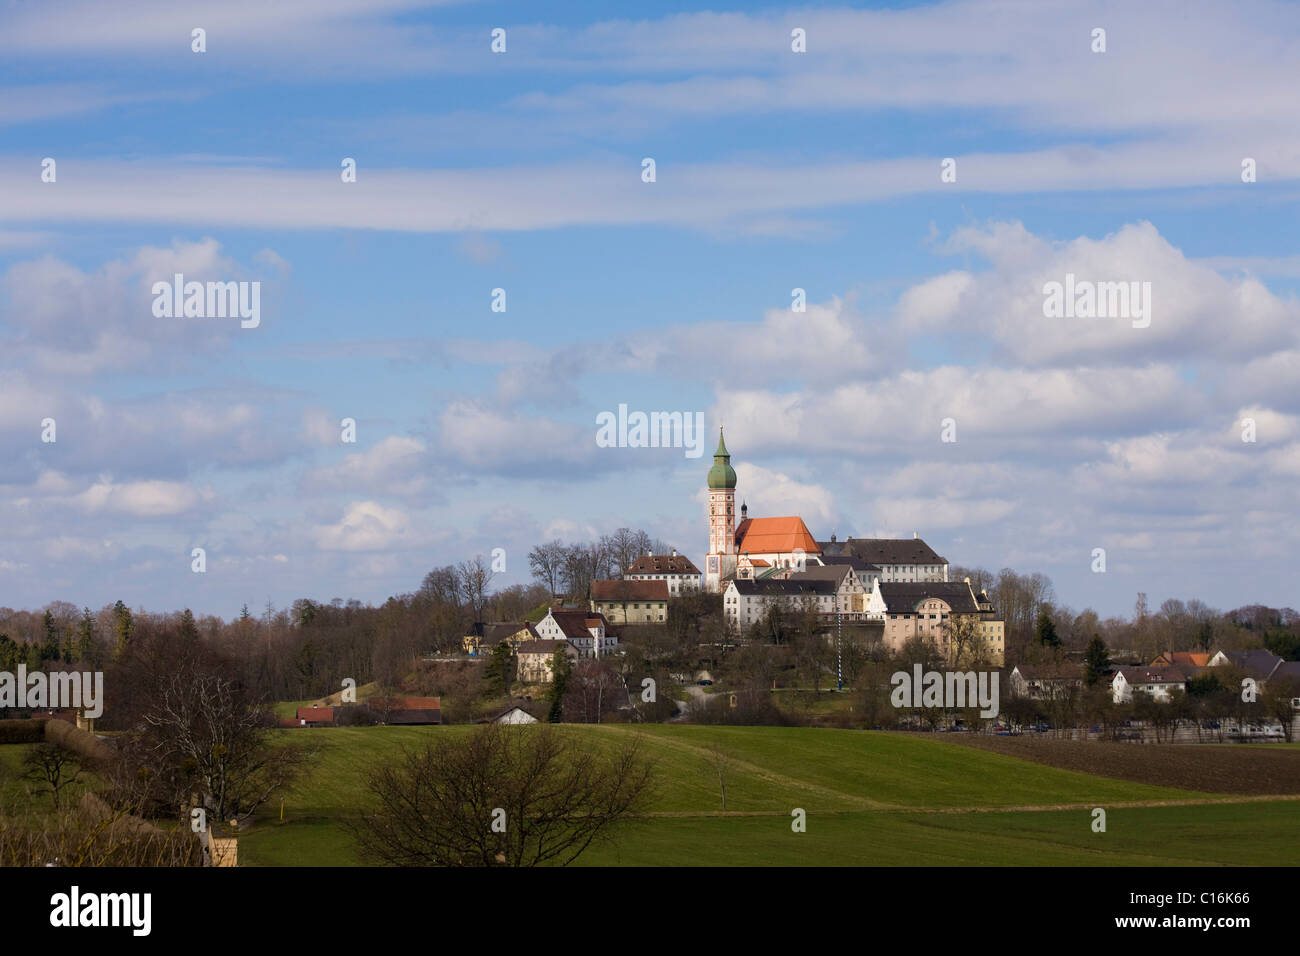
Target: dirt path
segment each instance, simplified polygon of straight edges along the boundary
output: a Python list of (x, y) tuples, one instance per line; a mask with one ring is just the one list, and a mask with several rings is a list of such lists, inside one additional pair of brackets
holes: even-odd
[[(754, 776), (767, 782), (786, 787), (795, 788), (856, 804), (863, 809), (906, 809), (899, 806), (817, 784), (798, 778), (776, 773), (762, 766), (730, 756), (728, 767)], [(709, 748), (698, 746), (672, 737), (647, 735), (646, 739), (652, 745), (660, 745), (695, 754), (706, 764), (713, 759)]]

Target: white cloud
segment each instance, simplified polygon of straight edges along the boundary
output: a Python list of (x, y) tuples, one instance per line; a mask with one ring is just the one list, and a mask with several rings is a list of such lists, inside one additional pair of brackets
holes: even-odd
[(303, 484), (307, 490), (323, 490), (405, 497), (423, 497), (428, 500), (430, 462), (424, 442), (414, 438), (399, 436), (387, 436), (367, 449), (349, 454), (338, 464), (317, 469), (305, 476)]
[(116, 484), (105, 478), (72, 498), (72, 503), (89, 513), (104, 511), (142, 517), (164, 517), (184, 514), (211, 500), (213, 496), (210, 491), (197, 489), (187, 484), (167, 481), (144, 481)]
[(373, 501), (360, 501), (350, 505), (339, 522), (331, 525), (319, 525), (314, 528), (314, 539), (319, 548), (330, 551), (376, 551), (405, 547), (413, 541), (411, 522), (407, 513), (397, 508), (387, 508)]

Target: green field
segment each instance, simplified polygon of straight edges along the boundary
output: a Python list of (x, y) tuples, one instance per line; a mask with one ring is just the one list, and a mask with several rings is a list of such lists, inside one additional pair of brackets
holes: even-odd
[[(1300, 799), (1233, 803), (1224, 796), (1146, 785), (1062, 770), (923, 737), (830, 729), (651, 725), (564, 727), (590, 745), (605, 746), (639, 732), (658, 768), (657, 789), (649, 815), (625, 825), (617, 842), (592, 848), (579, 862), (590, 865), (1181, 865), (1300, 864)], [(242, 865), (356, 865), (356, 853), (340, 822), (366, 805), (365, 768), (435, 735), (466, 733), (469, 727), (376, 727), (285, 731), (296, 745), (318, 748), (311, 771), (285, 800), (283, 824), (278, 804), (240, 838)], [(730, 754), (726, 813), (721, 812), (719, 786), (707, 752), (715, 741)], [(1107, 833), (1091, 831), (1092, 807), (1107, 808)], [(791, 813), (797, 807), (807, 812), (807, 832), (792, 832)], [(1205, 804), (1169, 806), (1160, 802), (1206, 800)]]

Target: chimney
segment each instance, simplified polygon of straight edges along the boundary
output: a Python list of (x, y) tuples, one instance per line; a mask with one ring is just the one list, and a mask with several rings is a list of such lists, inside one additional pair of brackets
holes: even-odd
[(914, 531), (914, 536), (913, 534), (914, 539), (918, 539), (919, 537), (918, 533)]
[(678, 556), (677, 555), (677, 550), (673, 547), (671, 554), (674, 557)]

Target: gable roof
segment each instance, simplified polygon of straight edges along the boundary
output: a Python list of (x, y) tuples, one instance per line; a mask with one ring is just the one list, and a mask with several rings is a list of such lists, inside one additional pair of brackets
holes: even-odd
[(865, 572), (879, 572), (881, 568), (867, 560), (853, 555), (849, 555), (829, 553), (824, 550), (827, 545), (823, 544), (824, 552), (822, 558), (825, 565), (844, 564), (853, 568), (855, 572), (861, 574)]
[(583, 610), (568, 610), (552, 608), (549, 613), (552, 618), (560, 628), (565, 637), (572, 640), (590, 640), (592, 636), (587, 623), (588, 619), (598, 619), (605, 624), (605, 630), (609, 631), (608, 623), (600, 613)]
[(505, 622), (489, 623), (477, 622), (471, 632), (473, 636), (479, 637), (481, 645), (495, 645), (521, 631), (526, 629), (528, 625), (521, 623)]
[(1063, 662), (1059, 664), (1049, 664), (1037, 665), (1019, 664), (1011, 670), (1027, 681), (1079, 681), (1083, 679), (1083, 669), (1082, 665), (1069, 662)]
[(815, 540), (800, 517), (795, 516), (764, 518), (746, 518), (736, 527), (735, 538), (739, 554), (762, 553), (790, 553), (800, 549), (806, 554), (821, 555), (822, 549)]
[(881, 596), (885, 603), (887, 612), (898, 613), (912, 613), (921, 601), (933, 598), (944, 600), (956, 614), (978, 613), (979, 609), (969, 585), (964, 582), (880, 582), (879, 587)]
[(835, 581), (823, 579), (799, 580), (792, 579), (765, 579), (761, 580), (733, 579), (737, 592), (742, 595), (794, 596), (807, 595), (833, 595), (835, 591)]
[(1152, 666), (1157, 666), (1157, 662), (1163, 663), (1164, 661), (1186, 667), (1199, 668), (1207, 666), (1212, 656), (1210, 653), (1178, 651), (1162, 653), (1152, 662)]
[(920, 538), (847, 538), (842, 542), (820, 542), (821, 550), (831, 554), (857, 557), (876, 565), (930, 565), (947, 564), (946, 559), (940, 556)]
[(844, 563), (834, 565), (808, 565), (803, 572), (795, 572), (789, 575), (788, 580), (797, 581), (828, 580), (833, 582), (837, 588), (842, 586), (844, 580), (853, 569)]
[(625, 574), (641, 574), (658, 573), (699, 575), (700, 571), (690, 560), (683, 555), (644, 555), (638, 558), (625, 570)]
[(1177, 664), (1164, 667), (1121, 667), (1116, 669), (1115, 676), (1123, 675), (1126, 683), (1131, 684), (1158, 684), (1165, 683), (1184, 684), (1188, 678), (1186, 674)]
[(1289, 679), (1300, 682), (1300, 661), (1285, 661), (1279, 665), (1270, 676), (1271, 681), (1283, 678)]
[(296, 713), (297, 719), (301, 721), (304, 720), (310, 722), (332, 722), (334, 719), (334, 709), (331, 707), (298, 707)]
[(616, 580), (591, 581), (591, 596), (594, 601), (667, 601), (669, 597), (668, 581), (664, 580)]
[(1267, 650), (1261, 649), (1251, 649), (1247, 650), (1226, 650), (1221, 652), (1228, 662), (1256, 679), (1267, 679), (1283, 661), (1281, 657)]
[(509, 707), (492, 717), (484, 719), (479, 723), (500, 723), (510, 714), (517, 711), (527, 716), (531, 722), (538, 722), (538, 717), (520, 705), (516, 704)]

